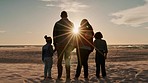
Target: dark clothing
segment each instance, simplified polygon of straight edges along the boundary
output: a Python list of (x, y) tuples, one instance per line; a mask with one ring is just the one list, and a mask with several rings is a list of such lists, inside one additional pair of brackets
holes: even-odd
[[(101, 39), (97, 39), (94, 41), (94, 45), (96, 48), (95, 47), (96, 53), (95, 59), (96, 65), (96, 77), (98, 77), (99, 79), (100, 75), (100, 66), (101, 68), (102, 76), (105, 77), (106, 75), (105, 62), (105, 57), (106, 57), (108, 52), (107, 45), (106, 41)], [(106, 54), (106, 55), (105, 56), (105, 54)]]
[(93, 46), (93, 36), (94, 34), (93, 29), (91, 25), (87, 25), (85, 26), (81, 26), (80, 29), (80, 34), (81, 34), (79, 38), (78, 37), (78, 42), (80, 49), (82, 48), (83, 49), (87, 49), (93, 51), (94, 47)]
[(54, 50), (53, 52), (53, 46), (50, 44), (48, 43), (46, 44), (42, 47), (42, 60), (44, 63), (44, 58), (52, 57), (53, 55)]
[[(51, 71), (53, 63), (53, 61), (52, 57), (47, 57), (49, 58), (44, 58), (44, 78), (49, 77), (51, 78)], [(48, 77), (47, 75), (48, 73)]]
[(64, 19), (60, 19), (57, 23), (56, 21), (53, 32), (53, 38), (54, 44), (55, 46), (59, 46), (62, 47), (63, 45), (63, 47), (67, 45), (67, 44), (71, 44), (67, 42), (71, 42), (73, 40), (70, 40), (72, 35), (71, 32), (73, 28), (73, 23), (66, 18), (62, 18)]
[(70, 78), (70, 54), (74, 48), (74, 47), (70, 45), (71, 46), (68, 46), (64, 48), (62, 48), (62, 47), (57, 50), (58, 56), (58, 60), (57, 64), (58, 70), (58, 78), (61, 78), (63, 69), (62, 64), (63, 57), (64, 55), (65, 62), (66, 74), (66, 78)]
[(53, 47), (50, 43), (45, 44), (42, 48), (42, 60), (44, 63), (44, 78), (46, 78), (47, 76), (48, 73), (48, 77), (52, 77), (51, 76), (51, 71), (53, 62), (52, 57), (54, 52)]
[(62, 74), (62, 69), (63, 71), (62, 63), (63, 57), (63, 55), (65, 60), (66, 74), (66, 78), (70, 78), (70, 54), (74, 48), (73, 45), (72, 35), (71, 32), (73, 28), (73, 23), (66, 18), (63, 18), (57, 22), (56, 23), (54, 27), (53, 33), (53, 37), (54, 45), (57, 51), (58, 55), (58, 60), (57, 64), (58, 70), (58, 78), (61, 78)]
[(88, 62), (89, 54), (92, 52), (85, 49), (80, 49), (78, 50), (77, 48), (77, 52), (78, 62), (75, 78), (76, 76), (78, 78), (80, 75), (82, 66), (83, 66), (84, 72), (84, 78), (88, 78)]
[(88, 78), (88, 61), (89, 55), (93, 50), (94, 49), (93, 44), (93, 37), (94, 33), (92, 28), (91, 25), (84, 25), (80, 27), (80, 36), (78, 37), (77, 44), (78, 42), (76, 53), (77, 51), (77, 55), (78, 61), (77, 68), (75, 77), (77, 77), (77, 79), (80, 75), (82, 66), (83, 66), (84, 72), (84, 78)]
[(95, 47), (99, 50), (101, 50), (105, 53), (108, 53), (107, 44), (105, 40), (101, 39), (96, 39), (94, 42)]
[[(102, 50), (100, 50), (100, 52), (98, 52), (96, 51), (95, 62), (96, 62), (96, 77), (98, 77), (99, 78), (100, 77), (100, 67), (101, 67), (102, 76), (104, 77), (106, 76), (106, 69), (105, 69), (105, 57), (104, 57), (104, 54)], [(101, 53), (100, 53), (101, 52)], [(102, 55), (103, 54), (103, 55)]]

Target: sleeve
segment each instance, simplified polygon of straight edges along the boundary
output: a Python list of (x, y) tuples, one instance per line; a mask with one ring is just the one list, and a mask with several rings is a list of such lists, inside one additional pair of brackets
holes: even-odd
[(95, 50), (96, 48), (96, 39), (93, 44), (94, 44)]
[(57, 23), (55, 23), (53, 31), (53, 40), (54, 44), (53, 42), (54, 46), (55, 46), (57, 42), (57, 37), (56, 39), (57, 33)]
[(106, 41), (104, 39), (105, 47), (105, 53), (108, 53), (108, 50)]
[(44, 63), (44, 50), (42, 46), (42, 60)]
[(93, 38), (94, 36), (94, 32), (92, 27), (91, 25), (91, 29), (92, 39), (92, 43), (91, 47), (92, 51), (94, 50), (94, 46), (92, 45), (94, 45)]

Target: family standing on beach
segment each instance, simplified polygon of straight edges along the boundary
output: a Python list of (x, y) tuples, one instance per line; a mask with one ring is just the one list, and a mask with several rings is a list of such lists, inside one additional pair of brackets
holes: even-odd
[[(87, 19), (83, 19), (80, 24), (79, 31), (80, 32), (76, 35), (73, 34), (72, 31), (74, 27), (74, 25), (68, 18), (67, 12), (66, 11), (62, 11), (60, 17), (61, 15), (61, 19), (55, 23), (53, 31), (53, 44), (55, 48), (53, 51), (52, 41), (52, 38), (45, 35), (44, 37), (47, 43), (43, 46), (42, 51), (42, 60), (44, 63), (44, 78), (47, 79), (52, 79), (51, 72), (51, 70), (53, 62), (52, 57), (55, 50), (56, 50), (57, 52), (58, 61), (57, 62), (58, 75), (57, 80), (60, 80), (62, 76), (63, 68), (62, 64), (63, 58), (63, 56), (65, 61), (66, 75), (66, 80), (70, 80), (70, 55), (72, 51), (76, 48), (77, 60), (77, 66), (76, 70), (75, 79), (78, 79), (80, 75), (82, 66), (83, 66), (84, 72), (84, 77), (87, 81), (88, 79), (88, 59), (91, 52), (93, 52), (93, 49), (97, 50), (96, 51), (95, 57), (96, 67), (96, 77), (99, 78), (100, 78), (100, 68), (101, 66), (102, 77), (105, 78), (106, 76), (105, 64), (105, 60), (107, 56), (107, 52), (108, 53), (106, 41), (102, 39), (103, 37), (103, 36), (101, 32), (96, 32), (96, 34), (94, 34), (92, 26), (89, 23)], [(95, 37), (95, 39), (93, 42), (93, 37)]]

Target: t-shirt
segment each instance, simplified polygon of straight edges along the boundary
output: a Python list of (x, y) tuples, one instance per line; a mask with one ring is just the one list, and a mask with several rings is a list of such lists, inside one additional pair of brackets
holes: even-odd
[(51, 57), (53, 56), (53, 46), (50, 44), (45, 44), (42, 48), (42, 60), (44, 60), (44, 58)]
[(105, 53), (109, 52), (108, 51), (106, 41), (101, 39), (96, 39), (94, 42), (94, 44), (96, 48), (95, 47), (96, 51), (98, 50), (101, 50)]

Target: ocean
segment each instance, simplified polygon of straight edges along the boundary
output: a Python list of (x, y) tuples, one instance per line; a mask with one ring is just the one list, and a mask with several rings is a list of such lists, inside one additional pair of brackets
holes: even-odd
[[(0, 45), (0, 63), (14, 63), (16, 62), (21, 63), (19, 62), (26, 63), (43, 63), (41, 62), (42, 50), (42, 46), (44, 45)], [(115, 62), (132, 61), (143, 61), (148, 60), (148, 45), (146, 44), (141, 45), (135, 44), (131, 44), (127, 45), (108, 45), (108, 57), (107, 62)], [(74, 49), (71, 54), (71, 58), (74, 64), (75, 62), (76, 64), (77, 59), (76, 52)], [(90, 57), (89, 62), (92, 63), (90, 62), (94, 63), (95, 54), (95, 50), (90, 54), (89, 59)], [(55, 51), (54, 57), (55, 59), (57, 58), (57, 54)]]
[[(117, 48), (128, 49), (148, 49), (148, 44), (129, 44), (127, 45), (108, 45), (108, 49), (116, 48), (119, 49)], [(40, 48), (44, 45), (0, 45), (0, 48)]]

